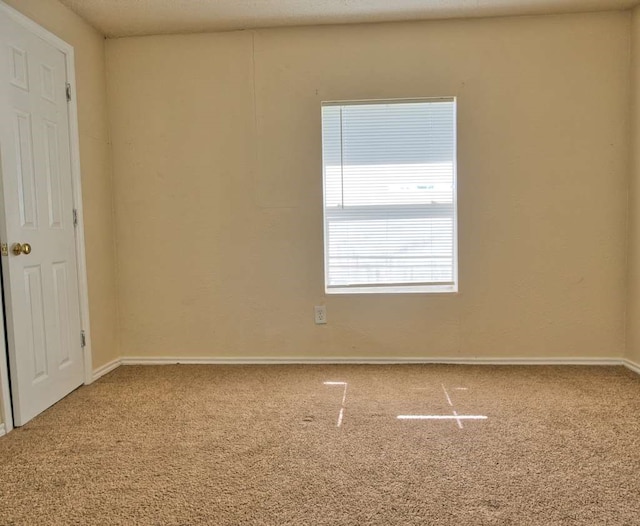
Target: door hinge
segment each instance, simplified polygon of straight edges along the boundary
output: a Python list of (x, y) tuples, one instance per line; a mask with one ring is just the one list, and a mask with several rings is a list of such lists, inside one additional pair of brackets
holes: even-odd
[(70, 83), (66, 83), (66, 97), (68, 102), (72, 101), (71, 100), (71, 87)]
[(77, 209), (73, 209), (73, 226), (76, 227), (78, 226), (78, 213)]
[(83, 329), (80, 334), (81, 347), (84, 348), (86, 347), (86, 337), (85, 332)]

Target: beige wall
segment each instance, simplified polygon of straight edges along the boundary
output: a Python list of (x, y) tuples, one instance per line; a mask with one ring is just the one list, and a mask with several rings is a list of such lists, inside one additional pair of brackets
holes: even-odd
[(632, 14), (631, 29), (631, 158), (629, 196), (629, 217), (628, 276), (627, 321), (627, 358), (637, 364), (640, 363), (640, 101), (638, 97), (638, 89), (640, 89), (640, 8), (636, 8)]
[[(122, 354), (126, 356), (309, 357), (620, 357), (624, 354), (625, 277), (629, 72), (629, 13), (620, 13), (266, 30), (216, 34), (116, 39), (107, 42), (107, 71), (114, 164)], [(443, 96), (459, 96), (459, 225), (460, 293), (456, 295), (323, 295), (320, 106), (321, 100)], [(328, 326), (313, 325), (313, 305), (327, 304)]]
[(113, 197), (111, 179), (111, 166), (107, 111), (105, 67), (105, 41), (101, 34), (56, 0), (3, 0), (8, 4), (72, 45), (75, 49), (81, 165), (82, 173), (83, 199), (93, 353), (93, 367), (97, 368), (119, 356), (117, 346), (117, 324), (113, 206)]

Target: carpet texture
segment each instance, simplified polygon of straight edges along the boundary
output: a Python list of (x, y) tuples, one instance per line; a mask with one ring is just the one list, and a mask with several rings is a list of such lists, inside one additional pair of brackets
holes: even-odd
[[(640, 525), (640, 377), (622, 367), (409, 365), (394, 366), (177, 366), (123, 366), (93, 384), (79, 389), (28, 424), (0, 439), (0, 524), (226, 525)], [(424, 419), (397, 419), (398, 415), (429, 417)]]

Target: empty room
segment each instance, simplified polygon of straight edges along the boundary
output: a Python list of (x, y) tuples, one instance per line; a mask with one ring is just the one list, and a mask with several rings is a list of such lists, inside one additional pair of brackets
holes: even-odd
[(524, 525), (640, 525), (640, 0), (197, 0), (0, 0), (0, 231), (2, 302), (0, 382), (0, 525)]

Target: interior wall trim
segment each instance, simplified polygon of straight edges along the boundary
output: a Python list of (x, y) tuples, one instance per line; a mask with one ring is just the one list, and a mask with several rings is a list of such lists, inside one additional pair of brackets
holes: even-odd
[(627, 365), (628, 361), (618, 358), (583, 358), (577, 357), (539, 358), (465, 357), (396, 357), (390, 358), (368, 357), (308, 357), (302, 358), (294, 357), (137, 357), (132, 356), (120, 358), (120, 365), (156, 365), (179, 364), (254, 364), (258, 365), (277, 364), (463, 364), (472, 365), (476, 364), (497, 365), (588, 365), (611, 366)]
[(275, 358), (253, 357), (242, 358), (198, 357), (185, 358), (173, 357), (125, 357), (113, 360), (94, 370), (93, 375), (93, 381), (97, 380), (122, 365), (174, 365), (178, 364), (191, 365), (266, 365), (324, 364), (328, 365), (343, 364), (451, 364), (474, 365), (563, 365), (586, 366), (623, 366), (640, 375), (640, 365), (631, 360), (625, 359), (597, 358), (481, 358), (416, 358), (412, 357), (402, 358), (340, 358), (334, 357), (300, 358), (283, 357)]
[(628, 359), (624, 359), (623, 361), (623, 365), (632, 371), (640, 375), (640, 364), (636, 363), (633, 361)]
[(121, 365), (122, 365), (122, 359), (118, 358), (105, 364), (98, 368), (93, 371), (93, 382), (112, 371)]

